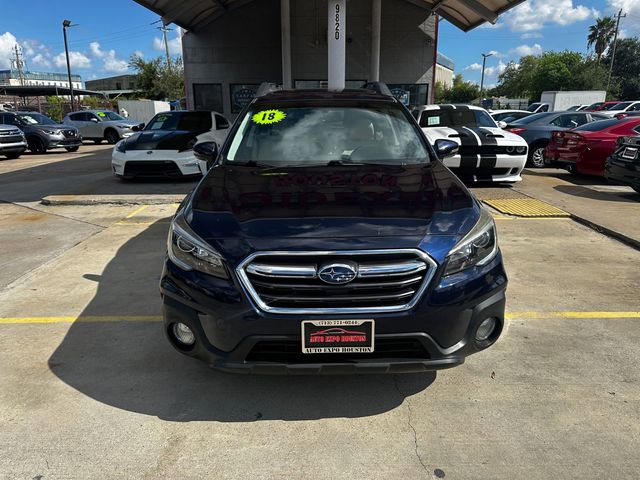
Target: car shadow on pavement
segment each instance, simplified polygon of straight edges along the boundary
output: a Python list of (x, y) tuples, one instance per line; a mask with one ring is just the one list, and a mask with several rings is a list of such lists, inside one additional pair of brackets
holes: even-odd
[[(200, 178), (154, 178), (123, 181), (115, 177), (111, 168), (111, 146), (94, 147), (86, 145), (77, 152), (71, 153), (55, 150), (42, 154), (26, 154), (18, 159), (0, 162), (0, 167), (7, 166), (7, 171), (0, 171), (0, 199), (11, 202), (36, 202), (47, 196), (54, 195), (130, 195), (163, 194), (180, 195), (190, 193)], [(35, 165), (22, 167), (20, 163), (24, 159), (41, 162)]]
[[(176, 353), (164, 337), (162, 325), (159, 321), (143, 321), (142, 316), (157, 316), (161, 310), (158, 284), (163, 258), (167, 226), (166, 219), (155, 223), (122, 245), (100, 275), (83, 276), (98, 283), (98, 290), (81, 315), (88, 320), (75, 322), (49, 360), (50, 370), (66, 384), (93, 399), (116, 408), (158, 417), (169, 421), (201, 421), (246, 422), (262, 420), (303, 420), (323, 418), (364, 417), (386, 412), (400, 406), (405, 398), (427, 389), (436, 379), (436, 373), (398, 375), (330, 376), (254, 376), (229, 374), (213, 370), (203, 363)], [(102, 321), (97, 317), (115, 316), (117, 321)], [(118, 321), (117, 317), (130, 317), (130, 321)]]
[(629, 191), (621, 191), (615, 190), (615, 186), (603, 185), (603, 190), (597, 190), (592, 187), (577, 185), (557, 185), (552, 188), (558, 192), (578, 197), (587, 198), (595, 200), (611, 202), (632, 202), (637, 203), (640, 199), (640, 194), (632, 191), (630, 187), (627, 187)]

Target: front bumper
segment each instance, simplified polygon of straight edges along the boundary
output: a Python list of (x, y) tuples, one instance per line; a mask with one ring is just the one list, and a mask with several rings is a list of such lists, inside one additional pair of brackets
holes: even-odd
[(640, 161), (632, 161), (616, 159), (611, 157), (605, 162), (605, 178), (612, 182), (627, 185), (640, 190)]
[(472, 182), (505, 182), (510, 183), (522, 181), (521, 174), (526, 164), (527, 158), (526, 153), (523, 155), (512, 155), (500, 154), (492, 156), (477, 155), (471, 156), (466, 156), (463, 158), (459, 155), (444, 159), (443, 163), (446, 166), (463, 181)]
[[(163, 299), (164, 330), (173, 346), (182, 353), (203, 360), (214, 368), (241, 373), (292, 374), (379, 373), (416, 372), (448, 368), (461, 364), (467, 356), (490, 346), (499, 336), (504, 322), (506, 278), (500, 254), (488, 265), (455, 275), (456, 279), (434, 280), (415, 307), (408, 311), (382, 314), (320, 315), (305, 315), (269, 314), (255, 308), (236, 280), (228, 281), (181, 270), (170, 261), (166, 261), (160, 285)], [(376, 351), (372, 354), (335, 354), (331, 356), (301, 353), (300, 323), (310, 319), (374, 319), (376, 327)], [(171, 326), (178, 322), (188, 325), (196, 336), (196, 345), (186, 351), (170, 334)], [(479, 345), (475, 340), (475, 332), (480, 323), (489, 316), (498, 319), (498, 328), (490, 341)], [(387, 354), (382, 346), (400, 342), (413, 345), (407, 354)]]
[(112, 170), (115, 175), (131, 178), (136, 177), (159, 178), (174, 178), (198, 176), (203, 175), (202, 162), (196, 159), (191, 150), (182, 152), (167, 150), (129, 150), (125, 152), (121, 152), (114, 148), (112, 155)]
[(53, 136), (45, 137), (46, 147), (47, 149), (62, 148), (71, 148), (78, 147), (82, 146), (82, 137), (80, 136), (75, 137)]
[(0, 143), (0, 155), (20, 153), (24, 152), (27, 148), (27, 144), (26, 140), (21, 140), (23, 141), (8, 143)]

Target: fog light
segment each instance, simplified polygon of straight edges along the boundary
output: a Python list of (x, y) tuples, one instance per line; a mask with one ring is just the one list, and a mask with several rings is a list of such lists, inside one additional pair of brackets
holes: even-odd
[(195, 336), (193, 332), (186, 324), (182, 323), (175, 323), (172, 328), (173, 333), (177, 341), (178, 341), (186, 346), (192, 346), (195, 342)]
[(496, 320), (493, 316), (484, 320), (479, 326), (476, 331), (475, 338), (479, 342), (483, 342), (490, 338), (490, 337), (494, 332), (496, 328), (497, 324)]

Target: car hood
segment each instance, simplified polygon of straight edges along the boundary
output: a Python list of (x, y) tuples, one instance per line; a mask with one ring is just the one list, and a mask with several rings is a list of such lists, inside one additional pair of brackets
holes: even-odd
[(454, 141), (463, 145), (511, 145), (518, 146), (527, 144), (520, 136), (499, 128), (483, 127), (446, 127), (428, 127), (422, 129), (425, 134), (431, 143), (438, 139), (444, 139)]
[[(300, 239), (325, 239), (320, 243), (326, 248), (338, 239), (352, 238), (356, 243), (368, 238), (404, 237), (415, 247), (428, 235), (458, 235), (469, 230), (477, 220), (479, 212), (477, 204), (466, 188), (438, 161), (428, 165), (390, 166), (369, 165), (328, 167), (301, 167), (281, 169), (266, 169), (221, 165), (213, 168), (193, 193), (188, 220), (198, 235), (207, 240), (224, 238), (239, 239), (251, 239), (254, 246), (269, 238), (293, 238), (292, 248), (300, 248)], [(268, 242), (261, 247), (273, 248), (274, 242)], [(405, 243), (400, 240), (390, 246), (395, 247)]]
[(193, 132), (178, 130), (174, 131), (164, 130), (150, 130), (146, 131), (138, 132), (123, 140), (122, 139), (124, 151), (133, 150), (182, 150), (190, 148), (191, 144), (198, 134)]
[(41, 130), (77, 130), (75, 126), (63, 124), (31, 124), (33, 125), (28, 125), (29, 128), (33, 128)]

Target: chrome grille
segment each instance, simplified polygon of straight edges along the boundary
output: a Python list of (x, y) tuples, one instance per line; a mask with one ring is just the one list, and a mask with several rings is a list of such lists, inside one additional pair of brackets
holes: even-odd
[[(238, 275), (247, 292), (260, 309), (267, 312), (291, 314), (364, 313), (393, 312), (407, 310), (415, 305), (435, 273), (436, 264), (427, 254), (415, 249), (395, 250), (370, 250), (315, 252), (261, 252), (254, 254), (241, 263), (237, 270)], [(320, 279), (318, 273), (323, 266), (342, 262), (356, 265), (357, 274), (351, 282), (340, 284), (330, 284)]]
[(21, 131), (18, 129), (11, 129), (9, 130), (0, 130), (0, 136), (19, 136), (21, 135)]

